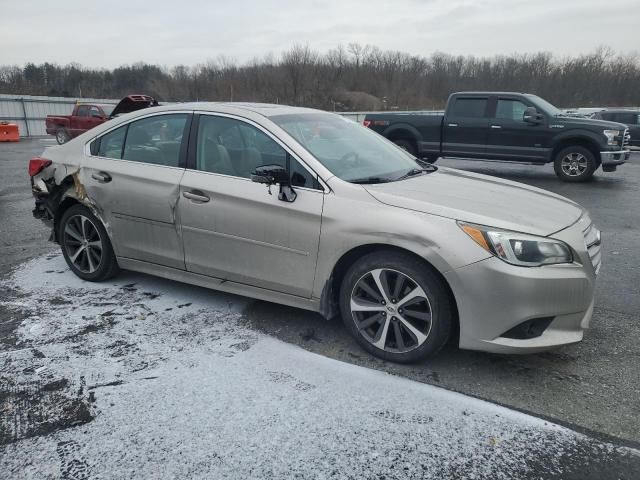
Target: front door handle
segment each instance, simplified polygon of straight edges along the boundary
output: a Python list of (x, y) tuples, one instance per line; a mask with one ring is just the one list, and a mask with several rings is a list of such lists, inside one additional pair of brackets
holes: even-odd
[(203, 192), (195, 190), (197, 191), (184, 191), (183, 193), (183, 197), (196, 202), (205, 203), (210, 201), (210, 197), (206, 195)]
[(456, 123), (450, 123), (446, 125), (449, 127), (458, 127), (458, 124)]
[(101, 183), (106, 183), (111, 182), (112, 178), (108, 173), (102, 172), (98, 172), (96, 173), (92, 173), (91, 176), (93, 179)]
[(494, 129), (500, 129), (503, 127), (500, 125), (491, 125), (491, 128)]

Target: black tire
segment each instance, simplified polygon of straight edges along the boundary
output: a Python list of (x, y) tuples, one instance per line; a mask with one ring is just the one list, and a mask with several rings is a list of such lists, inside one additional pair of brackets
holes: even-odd
[(69, 136), (64, 128), (58, 128), (56, 132), (56, 140), (59, 145), (61, 145), (69, 141)]
[(101, 221), (97, 219), (87, 207), (78, 204), (72, 206), (63, 213), (58, 228), (58, 238), (66, 262), (73, 273), (84, 280), (95, 282), (103, 281), (112, 277), (118, 273), (119, 269), (114, 252), (107, 233)]
[[(373, 355), (386, 360), (401, 363), (411, 363), (423, 360), (438, 353), (449, 339), (454, 321), (450, 296), (442, 280), (428, 265), (418, 262), (410, 255), (401, 252), (382, 250), (365, 255), (356, 261), (347, 271), (342, 281), (339, 294), (339, 302), (342, 319), (347, 329), (363, 348)], [(379, 307), (375, 301), (358, 298), (358, 292), (368, 292), (361, 288), (361, 284), (375, 280), (373, 274), (381, 270), (380, 279), (385, 275), (391, 275), (383, 283), (388, 286), (388, 296), (393, 297), (395, 288), (399, 278), (403, 275), (409, 281), (404, 292), (398, 295), (398, 299), (390, 298), (391, 303), (379, 302), (385, 307)], [(381, 313), (367, 312), (371, 316), (365, 317), (360, 315), (366, 312), (352, 311), (352, 299), (367, 305), (374, 305)], [(416, 320), (416, 313), (424, 314), (418, 310), (409, 314), (409, 304), (429, 306), (431, 320)], [(402, 297), (406, 298), (411, 297), (406, 292), (415, 291), (417, 285), (427, 297), (416, 296), (417, 301), (404, 303), (405, 309), (399, 308)], [(409, 330), (405, 326), (408, 318), (412, 327), (419, 330), (426, 338), (420, 344), (417, 336), (409, 334)], [(404, 331), (399, 335), (416, 344), (404, 346), (404, 340), (398, 342), (394, 324)], [(381, 319), (364, 328), (376, 315)], [(399, 315), (401, 321), (392, 315)], [(386, 307), (390, 313), (382, 311)], [(385, 340), (381, 339), (385, 332)]]
[(585, 147), (579, 146), (570, 146), (559, 151), (554, 158), (554, 169), (557, 176), (562, 180), (566, 182), (583, 182), (592, 178), (598, 166), (596, 159), (593, 153)]
[(414, 156), (417, 156), (417, 147), (415, 142), (411, 140), (403, 139), (397, 139), (393, 141), (396, 145), (405, 150), (409, 153)]

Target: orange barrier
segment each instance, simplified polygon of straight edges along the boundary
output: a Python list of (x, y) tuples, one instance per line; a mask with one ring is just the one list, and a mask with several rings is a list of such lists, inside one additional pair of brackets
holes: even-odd
[(9, 142), (18, 142), (20, 139), (18, 126), (16, 124), (12, 124), (5, 122), (0, 122), (0, 142), (6, 141)]

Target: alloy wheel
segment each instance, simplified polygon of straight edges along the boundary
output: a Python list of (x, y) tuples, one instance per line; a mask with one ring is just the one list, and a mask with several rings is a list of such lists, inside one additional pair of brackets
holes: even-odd
[(83, 273), (94, 273), (99, 267), (102, 261), (103, 253), (103, 248), (101, 236), (96, 226), (91, 219), (83, 215), (78, 214), (70, 217), (67, 221), (64, 230), (64, 244), (66, 251), (68, 257), (73, 266)]
[(562, 171), (567, 175), (572, 177), (576, 177), (582, 175), (588, 167), (588, 162), (586, 157), (580, 153), (574, 152), (568, 154), (562, 158), (561, 165)]
[(361, 335), (374, 346), (386, 352), (403, 353), (419, 348), (427, 339), (430, 333), (432, 324), (432, 311), (430, 302), (422, 287), (408, 275), (395, 270), (382, 268), (370, 271), (361, 277), (356, 283), (351, 293), (350, 308), (353, 320)]

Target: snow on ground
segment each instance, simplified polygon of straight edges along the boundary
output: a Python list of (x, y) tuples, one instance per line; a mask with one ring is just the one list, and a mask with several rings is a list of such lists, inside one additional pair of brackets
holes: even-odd
[(322, 357), (251, 330), (243, 320), (242, 311), (252, 300), (127, 272), (101, 285), (84, 282), (70, 273), (61, 256), (51, 255), (30, 261), (0, 285), (8, 295), (6, 310), (25, 317), (18, 329), (16, 346), (0, 355), (0, 478), (64, 478), (76, 480), (94, 478), (239, 478), (456, 478), (495, 479), (564, 477), (576, 465), (620, 456), (637, 458), (638, 452), (593, 441), (565, 428), (499, 406), (434, 387)]

